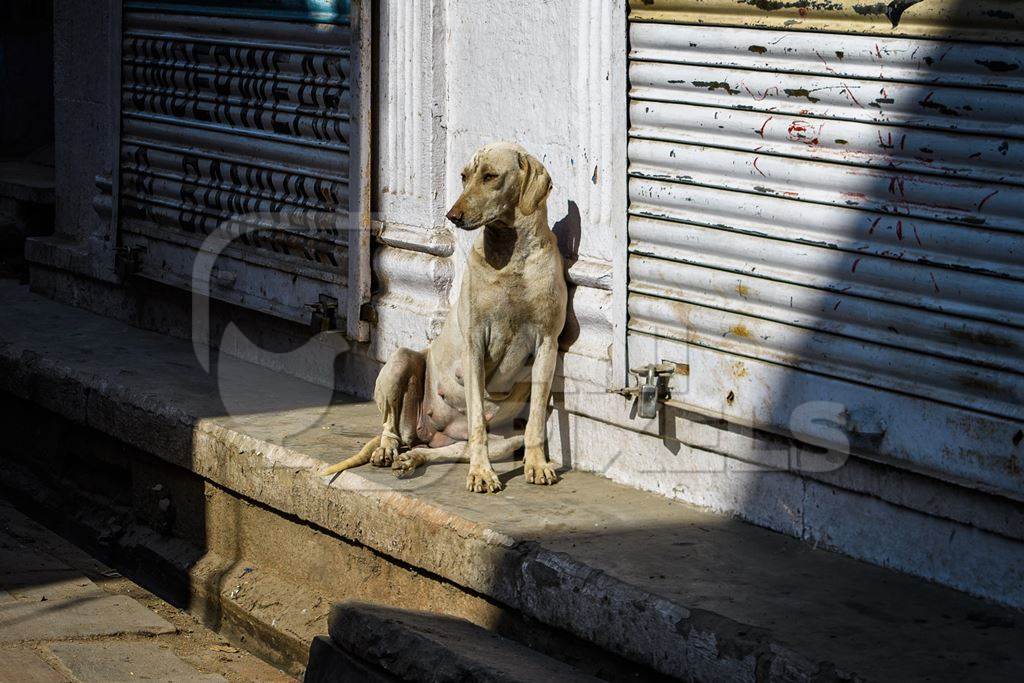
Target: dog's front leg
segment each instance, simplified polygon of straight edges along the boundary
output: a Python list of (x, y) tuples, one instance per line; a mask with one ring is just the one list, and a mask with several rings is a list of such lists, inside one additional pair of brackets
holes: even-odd
[(547, 459), (545, 450), (547, 410), (553, 376), (557, 359), (557, 338), (549, 336), (541, 339), (538, 344), (531, 376), (532, 385), (531, 389), (529, 413), (525, 433), (524, 473), (527, 482), (544, 485), (554, 484), (558, 479), (555, 469)]
[(466, 340), (463, 363), (469, 437), (468, 444), (470, 467), (467, 479), (467, 490), (478, 492), (499, 492), (503, 487), (489, 460), (487, 435), (483, 401), (485, 387), (484, 368), (484, 352), (482, 335), (474, 335)]

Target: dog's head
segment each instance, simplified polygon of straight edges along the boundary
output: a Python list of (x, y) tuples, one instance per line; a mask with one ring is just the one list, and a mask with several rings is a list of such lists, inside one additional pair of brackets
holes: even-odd
[(447, 214), (447, 218), (456, 226), (465, 230), (473, 230), (486, 225), (496, 224), (508, 227), (515, 225), (518, 217), (532, 215), (546, 200), (551, 188), (550, 176), (542, 164), (520, 146), (512, 143), (495, 143), (479, 149), (462, 173), (463, 192)]

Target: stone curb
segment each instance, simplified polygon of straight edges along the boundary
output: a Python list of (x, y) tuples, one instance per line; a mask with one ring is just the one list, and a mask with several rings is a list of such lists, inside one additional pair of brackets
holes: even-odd
[[(540, 680), (556, 680), (571, 683), (593, 682), (598, 680), (562, 663), (464, 620), (440, 614), (417, 612), (347, 601), (333, 606), (329, 620), (329, 632), (333, 643), (351, 655), (403, 680), (460, 681), (478, 681), (484, 683), (529, 683)], [(310, 668), (317, 667), (311, 655)]]

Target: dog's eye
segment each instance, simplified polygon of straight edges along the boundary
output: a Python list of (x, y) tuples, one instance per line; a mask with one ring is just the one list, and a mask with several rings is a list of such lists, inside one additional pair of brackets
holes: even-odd
[(468, 175), (466, 172), (462, 172), (461, 175), (462, 182), (465, 183), (468, 177)]
[(496, 179), (497, 179), (498, 175), (493, 173), (483, 174), (483, 180), (486, 182), (490, 182)]

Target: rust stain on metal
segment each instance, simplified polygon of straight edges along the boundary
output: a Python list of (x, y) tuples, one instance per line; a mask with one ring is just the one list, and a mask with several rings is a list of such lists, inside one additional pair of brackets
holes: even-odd
[(791, 123), (787, 130), (788, 137), (791, 141), (798, 142), (811, 146), (819, 145), (820, 132), (823, 124), (816, 126), (805, 121), (798, 120)]
[(848, 96), (858, 107), (863, 108), (863, 106), (856, 97), (847, 85), (844, 82), (843, 87), (842, 85), (844, 94)]
[(726, 335), (732, 335), (738, 337), (749, 339), (752, 338), (752, 334), (744, 324), (738, 323), (730, 328)]
[(736, 290), (739, 295), (744, 298), (748, 297), (750, 292), (749, 287), (741, 283), (736, 285)]
[(759, 95), (756, 94), (747, 87), (745, 85), (744, 88), (751, 97), (756, 101), (762, 101), (770, 95), (778, 96), (779, 90), (777, 86), (771, 86), (767, 88)]
[(767, 48), (763, 46), (757, 45), (750, 45), (747, 50), (756, 54), (764, 54), (767, 52)]
[(979, 203), (977, 209), (979, 211), (981, 211), (985, 203), (990, 199), (999, 193), (999, 190), (995, 190), (990, 193), (983, 198)]

